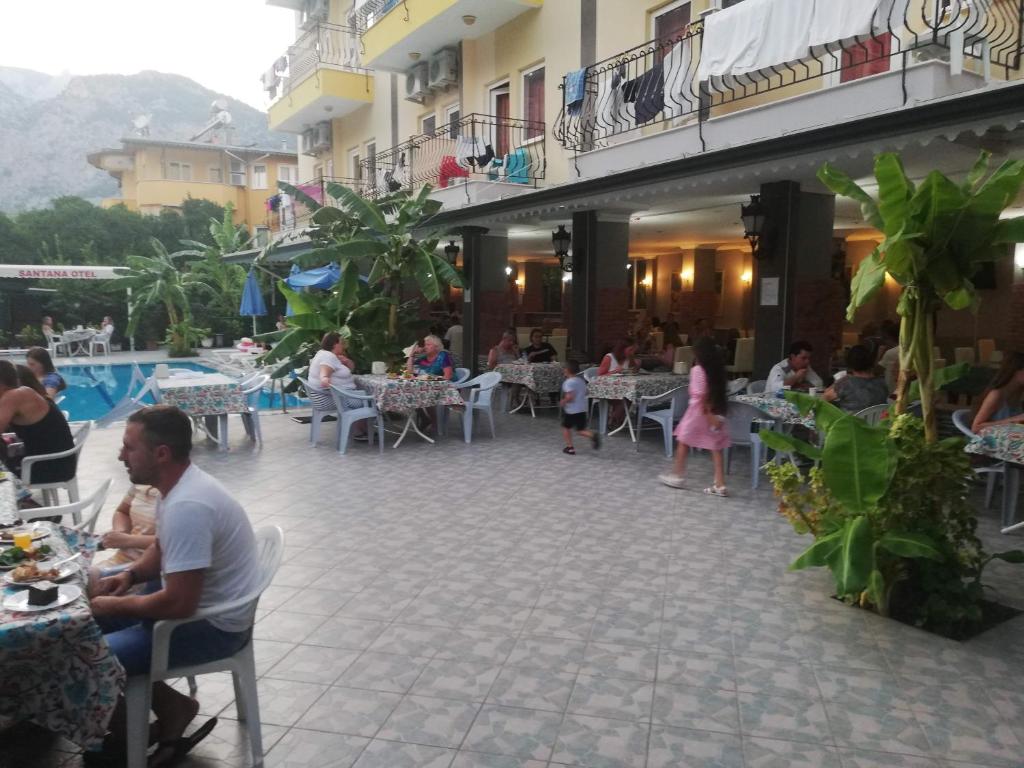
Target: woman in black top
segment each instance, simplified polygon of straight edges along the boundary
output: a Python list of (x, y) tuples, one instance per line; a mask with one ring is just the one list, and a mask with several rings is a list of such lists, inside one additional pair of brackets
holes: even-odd
[(522, 353), (526, 356), (527, 363), (549, 363), (556, 359), (557, 353), (554, 347), (549, 343), (543, 341), (543, 331), (538, 328), (534, 328), (530, 334), (530, 345), (522, 349)]
[[(13, 430), (24, 445), (24, 457), (62, 452), (74, 448), (74, 442), (67, 422), (55, 404), (31, 389), (20, 385), (18, 373), (14, 365), (7, 361), (0, 361), (0, 432)], [(72, 479), (76, 474), (77, 456), (69, 457), (40, 463), (33, 466), (32, 484), (62, 482)]]

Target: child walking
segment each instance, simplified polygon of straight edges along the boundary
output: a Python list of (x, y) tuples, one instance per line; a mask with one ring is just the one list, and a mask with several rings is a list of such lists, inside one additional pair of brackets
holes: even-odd
[(726, 371), (720, 349), (710, 336), (698, 340), (694, 348), (695, 363), (690, 373), (688, 408), (674, 431), (678, 444), (673, 473), (662, 474), (659, 478), (663, 483), (675, 488), (685, 488), (685, 473), (689, 447), (711, 450), (714, 469), (713, 485), (704, 489), (704, 493), (717, 496), (727, 496), (728, 492), (725, 485), (723, 451), (731, 445), (725, 417), (727, 406)]
[(572, 430), (575, 429), (580, 435), (590, 438), (594, 449), (600, 448), (600, 438), (598, 433), (587, 429), (588, 414), (587, 395), (587, 386), (585, 381), (579, 374), (580, 367), (578, 362), (574, 360), (568, 360), (563, 370), (565, 378), (561, 388), (562, 394), (560, 405), (562, 409), (562, 431), (566, 445), (562, 452), (574, 456), (576, 452), (573, 445)]

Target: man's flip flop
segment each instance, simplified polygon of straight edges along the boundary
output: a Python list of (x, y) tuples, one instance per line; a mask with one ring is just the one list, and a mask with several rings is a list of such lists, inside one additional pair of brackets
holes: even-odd
[(168, 768), (179, 764), (190, 751), (208, 736), (217, 723), (217, 717), (212, 717), (190, 735), (181, 737), (175, 740), (166, 742), (160, 742), (156, 750), (150, 758), (147, 768)]

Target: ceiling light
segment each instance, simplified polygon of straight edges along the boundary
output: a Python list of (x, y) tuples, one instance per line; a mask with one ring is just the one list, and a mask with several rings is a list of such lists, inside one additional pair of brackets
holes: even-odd
[(421, 54), (418, 52), (413, 51), (415, 52), (409, 52), (408, 56), (411, 60), (416, 61), (417, 61), (421, 58)]
[(462, 16), (462, 21), (466, 26), (470, 26), (474, 25), (477, 19), (474, 15), (467, 14)]

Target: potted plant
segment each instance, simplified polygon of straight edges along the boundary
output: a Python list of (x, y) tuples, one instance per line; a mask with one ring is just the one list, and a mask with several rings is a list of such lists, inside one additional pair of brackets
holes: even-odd
[(201, 338), (201, 346), (205, 349), (209, 349), (213, 347), (214, 342), (214, 338), (208, 335)]
[[(828, 567), (833, 574), (837, 597), (954, 637), (964, 637), (997, 612), (983, 600), (982, 572), (993, 559), (1024, 564), (1024, 550), (987, 555), (975, 533), (976, 515), (968, 499), (973, 473), (961, 438), (938, 439), (934, 402), (936, 389), (964, 374), (966, 366), (934, 370), (934, 315), (942, 305), (963, 310), (979, 301), (971, 280), (981, 263), (1008, 256), (1007, 243), (1024, 241), (1024, 218), (1000, 219), (1024, 185), (1024, 161), (1007, 162), (988, 176), (988, 154), (984, 152), (961, 185), (935, 171), (918, 186), (908, 179), (896, 154), (882, 154), (874, 162), (879, 198), (872, 198), (846, 174), (827, 164), (817, 175), (834, 192), (859, 201), (865, 220), (885, 235), (881, 244), (862, 262), (852, 283), (848, 319), (880, 289), (887, 275), (901, 286), (900, 376), (892, 414), (878, 426), (869, 425), (823, 401), (795, 393), (785, 395), (805, 413), (813, 412), (822, 443), (819, 447), (779, 433), (761, 433), (764, 443), (780, 452), (799, 453), (816, 464), (807, 473), (791, 462), (767, 467), (781, 510), (798, 533), (812, 535), (816, 541), (789, 567)], [(919, 399), (923, 419), (906, 413), (909, 402)]]
[(41, 346), (45, 344), (45, 338), (39, 329), (32, 325), (26, 324), (21, 330), (19, 337), (23, 347)]

